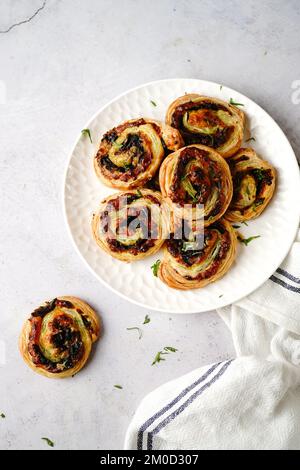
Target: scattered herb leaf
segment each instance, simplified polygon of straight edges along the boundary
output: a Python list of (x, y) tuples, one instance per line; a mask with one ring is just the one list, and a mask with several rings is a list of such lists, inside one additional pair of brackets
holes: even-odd
[(239, 241), (247, 246), (251, 241), (255, 239), (260, 238), (260, 235), (257, 236), (253, 236), (248, 238), (243, 238), (243, 237), (239, 235), (238, 238)]
[(139, 197), (143, 197), (143, 196), (140, 190), (138, 188), (137, 193), (137, 194)]
[(220, 92), (222, 90), (223, 86), (224, 85), (220, 85)]
[(177, 352), (178, 350), (177, 349), (173, 347), (167, 346), (168, 347), (164, 347), (165, 352), (166, 351), (173, 352)]
[(147, 324), (150, 323), (150, 316), (149, 318), (148, 314), (146, 314), (143, 324)]
[(150, 99), (151, 104), (155, 107), (157, 107), (157, 105), (155, 101), (151, 100)]
[(48, 438), (46, 437), (42, 437), (41, 439), (45, 441), (50, 447), (54, 447), (54, 442)]
[(233, 105), (234, 106), (244, 106), (244, 104), (236, 102), (231, 98), (230, 99), (229, 104)]
[(247, 226), (248, 226), (248, 223), (246, 221), (242, 221), (242, 225), (243, 224)]
[(246, 142), (246, 143), (251, 141), (255, 141), (257, 140), (253, 137), (248, 138), (245, 142)]
[(143, 334), (142, 330), (140, 328), (136, 327), (128, 327), (130, 328), (125, 328), (130, 331), (131, 330), (137, 330), (139, 335), (139, 339), (141, 339)]
[(179, 351), (177, 349), (173, 347), (167, 346), (168, 347), (164, 347), (163, 351), (159, 351), (156, 355), (152, 363), (152, 366), (162, 361), (165, 361), (165, 358), (161, 356), (169, 354), (171, 352), (175, 353), (175, 352)]
[(219, 297), (219, 298), (223, 297), (224, 294), (220, 294)]
[(240, 228), (240, 225), (233, 225), (232, 224), (233, 228), (237, 229)]
[(124, 388), (120, 385), (116, 384), (115, 386), (114, 384), (114, 388), (118, 389), (122, 389)]
[(161, 262), (162, 261), (158, 260), (151, 266), (152, 272), (153, 270), (153, 274), (156, 278), (158, 276), (158, 272), (159, 266)]
[(87, 135), (89, 138), (91, 143), (92, 143), (92, 139), (90, 130), (88, 129), (84, 129), (81, 131), (82, 135), (86, 137)]
[(6, 415), (3, 413), (1, 413), (0, 416), (2, 418), (6, 418)]
[(161, 357), (163, 354), (168, 354), (165, 352), (159, 351), (156, 355), (151, 365), (153, 366), (154, 365), (157, 363), (162, 362), (160, 361), (165, 361), (165, 358)]

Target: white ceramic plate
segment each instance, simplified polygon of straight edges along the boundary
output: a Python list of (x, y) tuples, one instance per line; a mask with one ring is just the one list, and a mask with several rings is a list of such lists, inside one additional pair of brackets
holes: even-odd
[[(66, 174), (64, 199), (66, 219), (75, 247), (92, 271), (102, 282), (116, 293), (132, 302), (151, 309), (176, 313), (190, 313), (207, 311), (230, 304), (251, 293), (270, 277), (284, 259), (295, 236), (299, 220), (300, 190), (298, 165), (292, 149), (286, 137), (271, 117), (255, 103), (240, 93), (219, 84), (195, 79), (169, 79), (146, 84), (122, 94), (102, 108), (83, 128), (89, 128), (93, 139), (92, 145), (87, 137), (79, 136), (71, 154)], [(160, 253), (135, 263), (127, 264), (112, 258), (96, 245), (91, 232), (91, 217), (101, 199), (115, 191), (104, 186), (95, 176), (93, 166), (93, 157), (103, 133), (125, 120), (143, 116), (163, 120), (168, 106), (173, 100), (186, 93), (198, 93), (227, 100), (231, 98), (243, 104), (248, 120), (248, 134), (244, 137), (255, 137), (255, 142), (249, 142), (260, 155), (274, 165), (278, 173), (277, 188), (273, 199), (268, 207), (258, 219), (249, 222), (248, 228), (243, 226), (241, 231), (246, 236), (261, 235), (246, 247), (240, 245), (236, 261), (233, 266), (223, 278), (202, 289), (187, 291), (180, 291), (169, 288), (152, 274), (151, 265), (160, 257)], [(151, 99), (158, 105), (153, 106)]]

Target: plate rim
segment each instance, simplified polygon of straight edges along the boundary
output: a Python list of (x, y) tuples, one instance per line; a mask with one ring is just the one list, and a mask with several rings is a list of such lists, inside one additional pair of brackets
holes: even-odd
[[(225, 302), (217, 307), (209, 309), (196, 309), (185, 311), (173, 309), (169, 310), (162, 308), (150, 306), (145, 303), (136, 300), (117, 290), (97, 273), (88, 262), (77, 245), (70, 226), (68, 219), (66, 203), (66, 191), (68, 171), (73, 154), (81, 136), (81, 132), (79, 132), (76, 137), (68, 155), (67, 161), (63, 175), (63, 188), (62, 195), (63, 215), (69, 236), (73, 246), (88, 269), (102, 284), (114, 293), (127, 301), (145, 309), (149, 309), (163, 313), (189, 315), (189, 314), (202, 313), (214, 311), (221, 309), (227, 306), (235, 304), (250, 295), (262, 286), (269, 279), (268, 275), (255, 289), (251, 289), (247, 294), (239, 297), (232, 303)], [(195, 81), (195, 80), (217, 86), (221, 86), (233, 93), (239, 93), (240, 96), (245, 98), (265, 113), (270, 118), (285, 141), (294, 157), (295, 168), (297, 169), (298, 181), (300, 188), (300, 171), (297, 159), (293, 148), (289, 140), (275, 119), (262, 107), (250, 98), (237, 90), (220, 83), (208, 80), (196, 78), (188, 78), (182, 77), (180, 78), (168, 78), (150, 81), (133, 87), (119, 94), (107, 102), (96, 111), (86, 123), (83, 128), (88, 128), (90, 124), (94, 121), (97, 116), (113, 103), (129, 93), (133, 92), (148, 86), (165, 82), (175, 81)], [(288, 254), (298, 232), (300, 215), (300, 206), (298, 212), (298, 222), (295, 222), (295, 228), (289, 231), (291, 234), (282, 258), (280, 262), (276, 262), (276, 266), (274, 270), (271, 274), (280, 266)]]

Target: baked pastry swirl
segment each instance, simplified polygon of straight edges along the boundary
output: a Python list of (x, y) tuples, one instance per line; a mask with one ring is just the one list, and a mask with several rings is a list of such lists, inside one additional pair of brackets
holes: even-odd
[(177, 130), (159, 122), (148, 119), (141, 118), (127, 121), (112, 129), (105, 134), (102, 139), (97, 153), (94, 159), (94, 166), (97, 176), (108, 186), (124, 190), (140, 187), (144, 185), (154, 176), (160, 165), (162, 160), (167, 153), (174, 151), (183, 146), (183, 141), (181, 135)]
[(75, 297), (63, 296), (46, 303), (34, 311), (24, 325), (20, 337), (19, 343), (21, 355), (29, 367), (31, 367), (34, 371), (51, 378), (63, 378), (72, 376), (78, 372), (85, 364), (91, 352), (92, 343), (98, 339), (100, 331), (100, 325), (98, 317), (92, 308), (87, 304), (81, 300)]
[(144, 258), (158, 251), (164, 242), (167, 232), (167, 219), (164, 213), (161, 194), (152, 190), (143, 188), (144, 189), (123, 192), (112, 195), (101, 202), (100, 207), (97, 213), (93, 215), (92, 224), (93, 235), (98, 245), (104, 250), (112, 256), (120, 260), (129, 262)]
[(186, 145), (197, 143), (211, 147), (218, 151), (224, 158), (232, 156), (240, 147), (243, 139), (244, 125), (244, 113), (236, 107), (221, 100), (196, 94), (187, 94), (176, 99), (168, 108), (166, 118), (166, 123), (180, 131)]
[(211, 224), (222, 216), (228, 207), (231, 200), (233, 191), (232, 180), (229, 167), (226, 161), (214, 150), (208, 147), (201, 145), (192, 145), (183, 148), (168, 156), (161, 165), (159, 177), (161, 190), (162, 194), (171, 206), (176, 218), (176, 214), (180, 217), (181, 210), (186, 210), (187, 204), (190, 204), (192, 213), (191, 220), (200, 219), (204, 217), (204, 225), (207, 226)]
[(235, 232), (230, 223), (223, 219), (221, 219), (204, 229), (204, 234), (200, 232), (191, 231), (190, 236), (186, 236), (181, 239), (176, 239), (173, 233), (170, 239), (166, 241), (163, 260), (161, 262), (158, 269), (158, 275), (161, 280), (169, 286), (173, 288), (184, 290), (199, 288), (203, 287), (220, 278), (227, 272), (235, 259), (237, 240)]
[(230, 159), (229, 164), (232, 174), (234, 191), (232, 200), (228, 210), (225, 216), (230, 222), (240, 222), (252, 219), (260, 215), (269, 203), (273, 195), (275, 187), (276, 173), (274, 168), (267, 162), (261, 159), (252, 148), (243, 148), (235, 156)]

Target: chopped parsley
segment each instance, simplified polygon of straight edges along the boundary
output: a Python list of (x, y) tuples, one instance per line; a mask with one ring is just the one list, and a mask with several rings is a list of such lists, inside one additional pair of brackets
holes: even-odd
[(140, 198), (143, 197), (143, 196), (140, 190), (138, 188), (137, 193), (137, 194)]
[(150, 323), (150, 316), (149, 318), (148, 314), (146, 314), (143, 324), (147, 324)]
[(257, 140), (253, 137), (248, 138), (245, 142), (246, 142), (246, 143), (251, 141), (255, 141)]
[(253, 172), (254, 176), (256, 177), (258, 181), (263, 181), (264, 177), (265, 177), (264, 172), (264, 170), (260, 169), (254, 169)]
[(261, 235), (256, 236), (252, 236), (248, 238), (243, 238), (240, 234), (238, 237), (238, 240), (246, 246), (253, 240), (261, 237), (259, 236)]
[(143, 334), (142, 330), (140, 328), (136, 327), (130, 327), (125, 329), (129, 330), (127, 331), (133, 330), (137, 330), (139, 335), (139, 339), (141, 339)]
[(3, 412), (2, 414), (1, 412), (0, 417), (4, 419), (5, 417), (6, 419), (6, 416)]
[(151, 100), (150, 99), (150, 103), (155, 107), (157, 107), (157, 105), (155, 101)]
[(91, 143), (92, 143), (92, 139), (90, 130), (88, 129), (83, 129), (81, 132), (83, 136), (88, 137), (89, 137)]
[(171, 352), (175, 353), (175, 352), (179, 351), (175, 348), (170, 346), (165, 346), (167, 347), (164, 347), (163, 351), (158, 351), (158, 352), (155, 357), (151, 365), (153, 366), (154, 365), (162, 361), (165, 361), (165, 358), (161, 356), (169, 354)]
[(230, 104), (234, 106), (244, 106), (244, 104), (237, 102), (235, 102), (231, 97), (229, 103)]
[(240, 228), (240, 225), (233, 225), (232, 224), (233, 228), (237, 229)]
[(114, 388), (118, 389), (122, 389), (124, 388), (120, 385), (116, 384), (115, 386), (114, 384)]
[(161, 262), (162, 261), (158, 260), (151, 266), (152, 272), (153, 270), (153, 274), (156, 278), (158, 275), (158, 270)]
[(220, 85), (220, 92), (222, 90), (223, 86), (224, 85)]
[(54, 442), (48, 438), (46, 437), (42, 437), (41, 439), (45, 441), (48, 445), (48, 446), (53, 447), (54, 447)]

